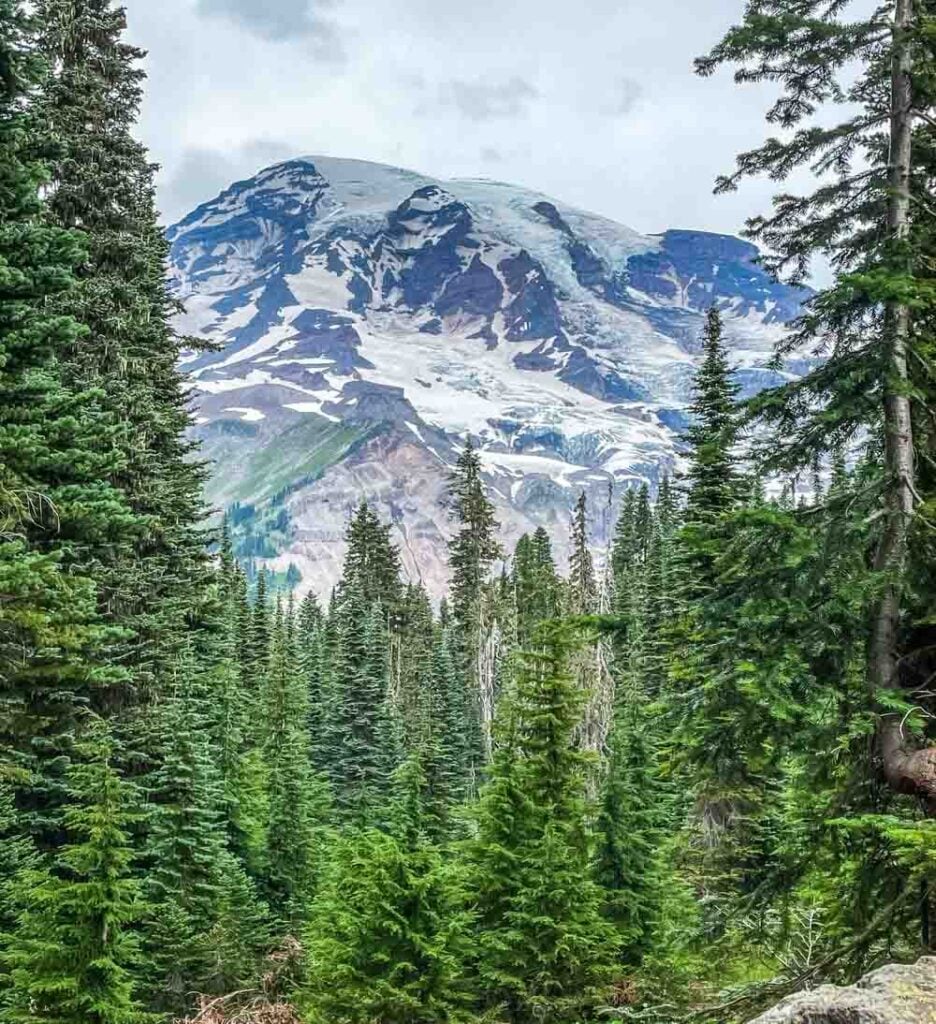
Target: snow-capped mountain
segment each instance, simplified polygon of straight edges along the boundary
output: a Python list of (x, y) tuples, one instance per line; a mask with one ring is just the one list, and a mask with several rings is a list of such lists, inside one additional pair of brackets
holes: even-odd
[(774, 344), (798, 309), (804, 294), (772, 281), (756, 264), (757, 249), (733, 237), (675, 229), (650, 237), (516, 186), (483, 180), (438, 181), (403, 169), (358, 161), (313, 156), (278, 164), (232, 186), (171, 228), (171, 279), (185, 310), (179, 329), (212, 342), (214, 351), (194, 351), (185, 361), (193, 380), (197, 430), (207, 457), (216, 461), (209, 496), (220, 508), (236, 503), (244, 550), (282, 571), (292, 563), (303, 576), (301, 587), (326, 591), (334, 581), (343, 555), (342, 537), (350, 508), (366, 495), (393, 524), (407, 571), (438, 593), (444, 585), (445, 542), (451, 527), (445, 496), (447, 474), (467, 434), (479, 444), (508, 545), (524, 531), (546, 524), (562, 550), (571, 506), (581, 489), (590, 493), (598, 544), (609, 529), (615, 496), (638, 480), (654, 481), (674, 465), (705, 310), (713, 303), (722, 308), (742, 388), (753, 392), (778, 378), (767, 365)]

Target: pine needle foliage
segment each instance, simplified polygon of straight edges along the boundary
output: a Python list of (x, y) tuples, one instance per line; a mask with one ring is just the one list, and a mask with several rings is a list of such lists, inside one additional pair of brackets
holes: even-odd
[(6, 1020), (33, 1024), (133, 1024), (144, 1019), (135, 997), (133, 975), (140, 959), (135, 927), (143, 914), (140, 883), (133, 873), (130, 828), (139, 815), (134, 792), (121, 780), (113, 762), (113, 743), (99, 725), (79, 751), (82, 759), (70, 768), (64, 823), (69, 840), (52, 867), (23, 871), (15, 888), (15, 901), (21, 908), (14, 933), (3, 953), (3, 972), (8, 979), (9, 991), (1, 998)]
[(569, 660), (578, 642), (567, 626), (543, 626), (531, 651), (524, 652), (508, 708), (502, 706), (501, 741), (478, 807), (478, 836), (472, 847), (472, 901), (476, 908), (477, 985), (484, 1006), (506, 1021), (578, 1021), (589, 1015), (599, 1004), (610, 980), (618, 944), (617, 935), (601, 914), (602, 892), (591, 876), (591, 834), (585, 784), (593, 762), (575, 744), (574, 737), (582, 712), (584, 696), (569, 673)]

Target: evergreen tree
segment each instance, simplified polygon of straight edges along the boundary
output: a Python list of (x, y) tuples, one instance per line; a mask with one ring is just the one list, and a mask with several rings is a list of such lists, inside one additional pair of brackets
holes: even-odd
[(636, 529), (636, 493), (632, 487), (625, 491), (612, 539), (611, 558), (616, 595), (626, 591), (627, 578), (633, 563), (637, 559), (639, 552), (639, 542)]
[(396, 774), (390, 817), (393, 823), (390, 833), (367, 829), (341, 837), (332, 853), (324, 885), (314, 904), (311, 925), (307, 937), (309, 977), (303, 998), (310, 1022), (356, 1024), (390, 1024), (403, 1020), (419, 1024), (439, 1024), (468, 1019), (465, 1009), (467, 992), (460, 975), (465, 952), (467, 918), (456, 873), (444, 866), (439, 851), (428, 842), (423, 829), (421, 798), (426, 786), (418, 758), (410, 758)]
[(209, 640), (210, 650), (206, 687), (213, 696), (208, 708), (213, 742), (216, 746), (223, 793), (223, 816), (228, 832), (230, 849), (245, 870), (255, 876), (260, 873), (263, 856), (263, 817), (265, 813), (264, 775), (261, 754), (261, 730), (257, 725), (255, 683), (243, 659), (249, 656), (243, 632), (250, 621), (246, 578), (234, 558), (226, 517), (222, 527), (217, 573), (217, 604), (216, 621)]
[(650, 692), (654, 692), (662, 683), (662, 664), (669, 635), (678, 612), (680, 588), (680, 577), (676, 538), (680, 522), (680, 511), (677, 507), (673, 490), (667, 476), (661, 482), (649, 525), (646, 546), (646, 617), (649, 646), (648, 655), (651, 660), (650, 670), (658, 681)]
[(268, 815), (266, 825), (266, 858), (265, 877), (271, 907), (278, 921), (288, 929), (302, 921), (312, 879), (314, 810), (309, 735), (307, 727), (308, 706), (297, 654), (289, 625), (291, 614), (285, 615), (278, 602), (274, 623), (265, 708), (265, 733), (264, 756), (268, 786)]
[[(928, 328), (933, 318), (932, 262), (933, 216), (930, 201), (933, 177), (931, 108), (936, 94), (930, 5), (894, 0), (867, 10), (855, 2), (756, 0), (710, 54), (696, 62), (700, 74), (710, 74), (723, 64), (735, 65), (738, 81), (776, 81), (781, 91), (766, 117), (786, 133), (739, 157), (736, 172), (719, 180), (718, 190), (732, 190), (744, 176), (765, 174), (781, 182), (802, 165), (836, 172), (808, 195), (778, 195), (771, 215), (751, 219), (748, 233), (771, 251), (768, 267), (796, 283), (803, 281), (815, 257), (831, 259), (836, 281), (813, 298), (777, 358), (829, 338), (828, 358), (801, 379), (765, 393), (754, 404), (766, 429), (768, 467), (781, 471), (809, 470), (831, 454), (851, 447), (864, 450), (878, 472), (865, 497), (846, 512), (877, 524), (868, 565), (878, 586), (867, 593), (867, 613), (872, 619), (867, 676), (878, 701), (875, 756), (890, 787), (936, 805), (936, 750), (921, 728), (907, 729), (903, 719), (914, 702), (905, 700), (902, 667), (917, 660), (928, 642), (910, 624), (922, 609), (917, 607), (915, 565), (929, 564), (929, 530), (915, 530), (916, 520), (929, 517), (929, 493), (921, 495), (917, 467), (927, 463), (932, 382)], [(838, 120), (826, 113), (844, 103)]]
[(88, 329), (61, 361), (64, 378), (77, 390), (94, 392), (103, 415), (115, 424), (108, 449), (113, 461), (98, 477), (117, 492), (123, 507), (113, 506), (97, 535), (65, 533), (71, 559), (92, 571), (99, 584), (99, 607), (106, 620), (121, 627), (124, 643), (115, 656), (134, 671), (136, 687), (111, 696), (118, 704), (154, 685), (161, 669), (184, 647), (190, 618), (203, 600), (209, 578), (201, 530), (203, 469), (190, 456), (194, 445), (184, 437), (189, 423), (185, 382), (177, 363), (183, 344), (170, 325), (178, 306), (168, 295), (165, 271), (167, 244), (158, 224), (154, 198), (154, 166), (132, 134), (142, 95), (141, 51), (123, 42), (125, 11), (106, 0), (40, 0), (36, 10), (42, 25), (42, 50), (53, 73), (46, 78), (36, 112), (40, 130), (56, 143), (48, 205), (49, 220), (60, 227), (81, 229), (87, 241), (87, 255), (78, 269), (78, 285), (62, 295), (56, 305), (61, 313), (76, 316)]
[(421, 586), (410, 585), (406, 588), (400, 601), (394, 629), (399, 645), (392, 660), (390, 687), (392, 711), (397, 723), (405, 749), (409, 752), (419, 748), (427, 734), (432, 694), (432, 653), (434, 634), (433, 614), (429, 596)]
[[(719, 312), (712, 306), (707, 317), (702, 340), (703, 357), (693, 384), (692, 425), (687, 433), (688, 485), (681, 525), (670, 555), (671, 617), (663, 620), (664, 633), (649, 634), (649, 592), (645, 590), (639, 627), (640, 645), (634, 680), (653, 674), (655, 690), (662, 694), (673, 717), (669, 737), (672, 762), (682, 776), (681, 799), (691, 839), (686, 860), (700, 878), (699, 887), (708, 893), (706, 926), (713, 934), (723, 928), (738, 892), (737, 879), (724, 866), (744, 859), (753, 837), (749, 825), (757, 816), (756, 786), (749, 770), (731, 773), (699, 766), (693, 758), (701, 750), (689, 736), (700, 738), (703, 734), (723, 751), (726, 745), (714, 735), (721, 727), (717, 708), (736, 699), (735, 661), (738, 651), (723, 643), (719, 617), (711, 615), (722, 560), (732, 543), (733, 519), (743, 500), (742, 477), (737, 449), (741, 413), (736, 404), (737, 386), (732, 380)], [(649, 553), (649, 534), (643, 546), (645, 560)]]
[[(686, 647), (674, 671), (676, 680), (695, 680), (672, 702), (676, 713), (670, 747), (672, 760), (692, 783), (699, 883), (706, 893), (706, 925), (712, 933), (727, 925), (740, 899), (749, 905), (752, 893), (765, 902), (809, 871), (812, 898), (826, 886), (815, 869), (820, 861), (837, 881), (833, 907), (844, 928), (861, 931), (868, 919), (853, 910), (857, 901), (867, 907), (868, 890), (880, 886), (887, 892), (903, 883), (878, 860), (880, 849), (867, 852), (868, 863), (853, 850), (846, 854), (827, 822), (834, 816), (843, 821), (881, 809), (882, 790), (864, 784), (867, 731), (852, 731), (864, 715), (871, 719), (871, 696), (862, 685), (866, 645), (862, 598), (868, 583), (864, 561), (870, 524), (842, 522), (830, 511), (814, 509), (805, 518), (799, 511), (764, 502), (739, 510), (729, 519), (732, 538), (719, 555), (719, 571), (704, 601), (694, 604), (693, 626), (696, 643)], [(834, 504), (856, 500), (868, 483), (866, 477), (835, 486)], [(844, 879), (861, 863), (864, 877), (857, 885), (865, 895), (850, 890)], [(783, 823), (783, 807), (792, 812), (795, 828)], [(818, 757), (815, 751), (837, 751), (834, 757)]]
[(458, 524), (458, 530), (450, 545), (452, 610), (455, 618), (466, 626), (471, 624), (481, 603), (483, 588), (492, 564), (502, 554), (496, 538), (496, 524), (493, 506), (486, 495), (482, 478), (480, 457), (469, 438), (456, 463), (451, 482), (453, 513)]
[(73, 566), (75, 546), (101, 542), (126, 512), (118, 494), (103, 481), (114, 465), (113, 422), (101, 414), (99, 393), (70, 387), (62, 371), (63, 358), (85, 333), (78, 321), (54, 308), (73, 283), (73, 272), (84, 256), (77, 235), (46, 223), (39, 192), (47, 183), (31, 109), (41, 68), (35, 49), (36, 21), (27, 16), (21, 3), (5, 0), (0, 10), (0, 349), (0, 635), (0, 740), (6, 758), (15, 759), (29, 774), (17, 774), (17, 807), (43, 847), (55, 847), (62, 838), (59, 807), (66, 798), (65, 774), (83, 706), (121, 686), (127, 675), (108, 655), (119, 637), (97, 617), (97, 584), (85, 569)]
[(577, 501), (573, 512), (570, 545), (569, 575), (567, 593), (568, 610), (571, 615), (586, 615), (595, 613), (598, 589), (589, 542), (589, 528), (586, 494), (582, 492)]
[(299, 667), (306, 690), (307, 721), (310, 755), (314, 771), (320, 772), (324, 770), (323, 752), (325, 746), (329, 664), (331, 651), (328, 640), (328, 624), (314, 596), (309, 593), (301, 602), (297, 624), (297, 640)]
[(475, 779), (490, 750), (490, 725), (495, 696), (495, 667), (490, 656), (495, 645), (498, 627), (493, 615), (492, 596), (488, 585), (491, 566), (502, 553), (496, 538), (496, 524), (493, 506), (485, 493), (480, 457), (469, 437), (457, 461), (451, 478), (452, 512), (459, 527), (449, 544), (449, 562), (451, 573), (451, 611), (456, 627), (458, 668), (467, 692), (468, 720), (473, 733), (470, 775)]
[(222, 584), (225, 594), (226, 607), (224, 628), (230, 636), (237, 669), (235, 678), (222, 666), (221, 679), (214, 687), (219, 712), (226, 714), (229, 728), (223, 750), (228, 750), (227, 789), (230, 811), (228, 816), (232, 849), (252, 878), (259, 879), (263, 870), (267, 808), (266, 773), (263, 752), (265, 737), (265, 716), (257, 711), (264, 707), (271, 651), (272, 615), (268, 595), (266, 569), (261, 569), (257, 577), (252, 601), (247, 575), (233, 560), (233, 552), (229, 553), (232, 569), (225, 575), (222, 547)]
[(647, 628), (646, 620), (647, 548), (650, 539), (644, 526), (643, 505), (647, 499), (645, 487), (639, 490), (629, 489), (625, 494), (613, 537), (611, 555), (611, 568), (614, 597), (614, 609), (620, 626), (617, 636), (619, 646), (615, 652), (616, 672), (619, 677), (639, 675), (642, 667), (639, 663), (644, 651)]
[(585, 792), (591, 761), (573, 742), (584, 698), (568, 672), (572, 645), (567, 627), (545, 627), (533, 652), (525, 652), (511, 705), (502, 709), (502, 736), (479, 806), (478, 836), (472, 849), (472, 898), (477, 908), (477, 984), (484, 1006), (506, 1021), (580, 1021), (602, 1002), (618, 946), (614, 931), (601, 916), (602, 895), (590, 874), (591, 838)]
[(3, 954), (3, 972), (7, 975), (9, 989), (4, 998), (6, 1020), (35, 1024), (126, 1024), (143, 1019), (134, 995), (132, 973), (139, 955), (132, 927), (140, 918), (139, 883), (132, 877), (129, 829), (135, 818), (132, 794), (113, 766), (113, 747), (106, 734), (98, 730), (84, 752), (86, 760), (73, 764), (69, 774), (69, 801), (65, 813), (65, 826), (69, 839), (54, 868), (27, 872), (20, 877), (17, 895), (21, 909), (16, 931)]
[(596, 877), (605, 894), (604, 913), (620, 934), (622, 959), (629, 964), (639, 964), (642, 955), (651, 948), (660, 911), (662, 885), (661, 854), (664, 791), (660, 783), (653, 733), (645, 705), (639, 694), (631, 691), (620, 702), (610, 740), (610, 749), (596, 826), (597, 836)]
[(337, 808), (344, 817), (358, 822), (371, 820), (386, 787), (395, 762), (395, 739), (389, 703), (389, 655), (386, 619), (380, 603), (369, 605), (364, 590), (355, 584), (339, 598), (334, 611), (336, 635), (325, 740), (325, 762)]
[(254, 595), (250, 611), (245, 656), (245, 668), (250, 677), (248, 681), (257, 695), (262, 694), (269, 659), (272, 624), (270, 600), (268, 594), (268, 581), (266, 569), (262, 567), (257, 575)]
[(688, 494), (685, 516), (689, 522), (710, 523), (734, 506), (739, 495), (739, 475), (735, 450), (738, 441), (739, 421), (737, 406), (738, 387), (732, 377), (723, 336), (722, 320), (717, 308), (713, 305), (708, 312), (702, 339), (702, 361), (693, 381), (693, 401), (690, 407), (692, 421), (686, 435), (689, 449)]
[(152, 812), (145, 852), (145, 896), (149, 909), (142, 935), (146, 957), (145, 988), (150, 1006), (162, 1012), (185, 1012), (194, 993), (212, 991), (216, 959), (208, 938), (220, 918), (225, 895), (225, 876), (239, 867), (228, 852), (222, 814), (225, 805), (222, 778), (212, 745), (211, 728), (214, 695), (205, 689), (205, 678), (196, 671), (194, 659), (189, 655), (175, 666), (176, 687), (151, 714), (157, 720), (146, 728), (146, 740), (156, 759), (144, 779)]
[[(603, 751), (610, 726), (614, 699), (614, 682), (609, 669), (610, 651), (606, 637), (596, 637), (593, 642), (580, 645), (571, 658), (571, 671), (587, 700), (578, 736), (586, 750)], [(609, 610), (605, 605), (607, 596), (599, 586), (589, 545), (589, 525), (586, 494), (582, 492), (574, 507), (570, 543), (569, 576), (566, 588), (566, 611), (571, 618), (586, 616)]]
[(661, 911), (664, 866), (661, 851), (664, 825), (677, 829), (684, 823), (666, 808), (673, 800), (661, 780), (659, 745), (659, 707), (650, 703), (654, 698), (667, 696), (664, 685), (667, 659), (671, 653), (670, 580), (669, 566), (676, 513), (668, 480), (663, 478), (655, 507), (650, 506), (648, 486), (627, 492), (615, 532), (612, 553), (616, 619), (614, 669), (616, 684), (615, 709), (598, 818), (597, 878), (606, 894), (605, 913), (621, 935), (623, 962), (636, 966), (652, 948)]
[(424, 787), (421, 797), (426, 828), (434, 840), (440, 841), (448, 835), (453, 807), (466, 795), (469, 778), (470, 743), (466, 726), (467, 710), (464, 691), (453, 659), (451, 630), (435, 624), (428, 596), (422, 587), (409, 586), (401, 604), (398, 629), (402, 652), (396, 667), (396, 677), (391, 679), (391, 712), (395, 729), (401, 740), (400, 755), (409, 763), (418, 763)]
[(363, 501), (356, 510), (349, 525), (346, 537), (348, 549), (344, 564), (340, 589), (359, 588), (368, 606), (379, 602), (388, 616), (393, 616), (402, 598), (399, 556), (389, 537), (390, 525), (383, 525), (367, 502)]
[(561, 583), (554, 564), (549, 537), (544, 527), (539, 527), (532, 536), (524, 534), (517, 543), (512, 563), (511, 578), (518, 618), (517, 641), (520, 647), (528, 645), (540, 623), (559, 616), (561, 605)]
[(435, 628), (433, 638), (428, 731), (428, 741), (432, 747), (432, 757), (424, 753), (426, 771), (431, 785), (446, 809), (460, 803), (470, 792), (475, 751), (468, 696), (456, 660), (457, 641), (453, 634), (457, 626), (440, 622)]

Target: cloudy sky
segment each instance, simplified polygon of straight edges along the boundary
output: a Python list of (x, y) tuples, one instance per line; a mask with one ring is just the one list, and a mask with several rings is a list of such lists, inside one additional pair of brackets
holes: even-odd
[(148, 49), (149, 84), (142, 125), (143, 136), (161, 165), (161, 203), (166, 219), (173, 220), (229, 183), (281, 158), (317, 153), (393, 163), (438, 176), (481, 176), (519, 183), (649, 232), (675, 226), (736, 232), (747, 215), (763, 209), (773, 189), (769, 182), (753, 182), (731, 197), (712, 197), (714, 175), (731, 168), (735, 152), (760, 142), (769, 89), (735, 86), (727, 72), (703, 81), (692, 74), (692, 58), (712, 45), (743, 8), (740, 0), (193, 0), (126, 0), (132, 41)]

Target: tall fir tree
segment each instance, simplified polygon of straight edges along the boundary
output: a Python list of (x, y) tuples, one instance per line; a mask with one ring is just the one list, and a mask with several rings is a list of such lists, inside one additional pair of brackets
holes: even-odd
[(541, 624), (559, 617), (563, 610), (563, 582), (559, 576), (553, 558), (549, 536), (544, 527), (539, 527), (532, 536), (525, 533), (517, 543), (512, 560), (509, 583), (515, 609), (516, 635), (511, 639), (514, 649), (523, 649), (529, 646)]
[(511, 701), (502, 710), (501, 740), (478, 808), (478, 834), (472, 849), (472, 899), (477, 909), (477, 984), (483, 1007), (506, 1021), (580, 1021), (596, 1011), (606, 997), (618, 945), (617, 935), (601, 915), (602, 895), (591, 874), (591, 834), (586, 793), (587, 776), (596, 766), (574, 741), (585, 699), (568, 670), (574, 645), (567, 626), (544, 626), (532, 651), (524, 652)]
[(608, 762), (601, 792), (597, 822), (596, 879), (604, 892), (603, 913), (617, 930), (621, 940), (620, 957), (626, 963), (635, 966), (652, 946), (660, 914), (664, 878), (662, 851), (666, 793), (660, 781), (654, 730), (645, 702), (639, 693), (632, 690), (620, 699), (609, 743)]
[(369, 605), (379, 601), (386, 615), (393, 617), (404, 594), (400, 578), (400, 565), (398, 552), (390, 539), (390, 525), (382, 523), (367, 501), (363, 501), (356, 509), (349, 524), (346, 536), (348, 548), (343, 568), (341, 588), (358, 588)]
[[(611, 648), (607, 638), (598, 635), (589, 642), (581, 644), (572, 656), (572, 672), (586, 700), (578, 737), (586, 749), (595, 752), (604, 750), (613, 715), (614, 693), (614, 680), (610, 670)], [(582, 491), (574, 507), (571, 524), (569, 574), (565, 590), (565, 613), (572, 618), (594, 615), (611, 610), (607, 606), (608, 595), (596, 575), (590, 544), (590, 527), (586, 494)]]
[[(717, 708), (736, 699), (735, 649), (723, 643), (719, 618), (711, 614), (723, 559), (733, 540), (733, 518), (745, 498), (739, 449), (741, 414), (718, 309), (709, 309), (702, 337), (702, 359), (693, 382), (692, 423), (686, 435), (688, 464), (685, 500), (678, 532), (673, 537), (669, 555), (671, 616), (663, 621), (663, 633), (650, 634), (649, 603), (643, 602), (640, 675), (653, 673), (669, 713), (668, 756), (681, 781), (679, 797), (690, 839), (686, 862), (699, 878), (699, 887), (708, 893), (706, 925), (714, 934), (722, 927), (738, 891), (727, 865), (744, 859), (752, 842), (752, 823), (756, 822), (759, 800), (749, 772), (735, 774), (711, 769), (713, 762), (703, 754), (704, 768), (694, 758), (711, 739), (724, 750), (716, 735), (721, 726)], [(645, 561), (650, 551), (651, 534), (645, 535), (643, 547)]]
[(0, 605), (0, 742), (5, 757), (29, 772), (17, 775), (17, 806), (43, 846), (53, 848), (62, 839), (59, 809), (66, 796), (66, 776), (71, 747), (86, 705), (123, 686), (127, 673), (110, 656), (122, 636), (100, 620), (97, 582), (86, 566), (75, 565), (75, 550), (104, 541), (127, 513), (120, 495), (104, 481), (116, 464), (113, 419), (102, 411), (99, 391), (71, 385), (63, 368), (68, 353), (86, 334), (84, 327), (57, 307), (74, 283), (74, 272), (85, 256), (77, 234), (49, 224), (39, 192), (49, 187), (33, 111), (42, 65), (35, 48), (38, 23), (21, 4), (7, 0), (0, 11), (0, 269), (0, 584), (4, 597)]
[(690, 455), (686, 517), (689, 522), (709, 523), (733, 507), (739, 495), (738, 467), (736, 448), (739, 438), (739, 416), (737, 406), (738, 387), (733, 378), (724, 339), (721, 315), (713, 305), (708, 312), (702, 338), (702, 360), (693, 380), (693, 400), (690, 406), (691, 424), (686, 434)]
[(364, 589), (355, 582), (338, 597), (333, 612), (336, 633), (329, 691), (328, 715), (324, 735), (325, 746), (324, 756), (337, 810), (343, 818), (359, 823), (373, 822), (383, 798), (396, 760), (398, 737), (394, 729), (389, 695), (390, 663), (386, 616), (380, 603), (369, 603)]
[(314, 771), (321, 772), (325, 769), (323, 753), (325, 743), (329, 668), (332, 649), (329, 643), (328, 623), (314, 595), (310, 593), (301, 601), (297, 623), (297, 644), (299, 664), (306, 692), (307, 720), (311, 758)]
[(573, 512), (571, 524), (569, 570), (567, 589), (567, 604), (569, 615), (587, 615), (595, 613), (598, 593), (598, 587), (590, 545), (588, 510), (586, 493), (583, 491), (577, 500)]
[(451, 623), (439, 622), (434, 629), (432, 650), (431, 687), (429, 707), (428, 739), (433, 749), (433, 761), (426, 760), (426, 770), (431, 783), (443, 799), (446, 811), (462, 802), (470, 792), (474, 782), (473, 775), (475, 749), (471, 715), (472, 709), (457, 661), (457, 640), (454, 634), (457, 627)]
[(207, 642), (211, 648), (207, 669), (207, 689), (214, 697), (209, 707), (211, 732), (217, 751), (223, 791), (223, 813), (231, 850), (247, 872), (254, 876), (259, 874), (263, 858), (263, 819), (265, 812), (264, 776), (261, 752), (262, 731), (257, 722), (254, 666), (249, 663), (248, 645), (244, 632), (250, 622), (247, 579), (234, 557), (228, 521), (226, 517), (222, 526), (216, 573), (217, 606), (214, 627)]
[(408, 752), (417, 748), (425, 735), (432, 688), (433, 613), (429, 596), (421, 586), (408, 585), (404, 590), (394, 623), (399, 645), (392, 658), (390, 686), (391, 709), (397, 724), (404, 747)]
[(80, 750), (81, 762), (74, 762), (69, 773), (69, 798), (64, 817), (68, 841), (53, 867), (22, 873), (15, 896), (21, 908), (15, 933), (4, 951), (2, 972), (7, 978), (7, 991), (0, 999), (5, 1020), (34, 1024), (131, 1024), (144, 1018), (134, 995), (133, 972), (140, 958), (135, 928), (142, 916), (139, 881), (133, 877), (130, 828), (139, 816), (131, 789), (121, 780), (113, 761), (113, 743), (100, 726)]
[(664, 687), (666, 679), (666, 660), (680, 608), (680, 598), (685, 589), (677, 545), (678, 530), (681, 523), (681, 512), (668, 476), (663, 476), (648, 528), (649, 532), (646, 545), (644, 597), (645, 607), (646, 692), (650, 698), (656, 698)]
[[(122, 669), (111, 685), (97, 687), (91, 699), (96, 711), (113, 720), (130, 768), (150, 774), (141, 782), (150, 792), (186, 775), (205, 790), (187, 793), (188, 805), (219, 821), (223, 799), (217, 774), (190, 772), (183, 727), (175, 745), (166, 743), (164, 711), (175, 703), (177, 678), (185, 674), (193, 688), (225, 684), (221, 655), (210, 651), (208, 637), (212, 616), (211, 570), (200, 525), (203, 472), (184, 433), (189, 424), (185, 383), (177, 362), (183, 345), (170, 324), (178, 306), (169, 296), (165, 272), (167, 244), (156, 218), (152, 164), (133, 134), (142, 93), (141, 51), (124, 43), (124, 10), (104, 0), (41, 0), (36, 6), (42, 29), (39, 44), (49, 70), (33, 109), (36, 135), (53, 145), (46, 214), (50, 226), (82, 231), (86, 245), (73, 288), (57, 297), (52, 306), (61, 318), (76, 316), (87, 328), (60, 353), (59, 374), (66, 388), (94, 397), (78, 422), (107, 429), (107, 443), (98, 443), (98, 457), (108, 456), (96, 475), (97, 494), (113, 494), (106, 515), (96, 522), (76, 489), (68, 498), (82, 513), (64, 518), (58, 541), (62, 560), (74, 574), (94, 577), (97, 616), (110, 630), (109, 661)], [(181, 878), (199, 856), (184, 832), (171, 836), (165, 831), (183, 823), (166, 815), (160, 807), (160, 826), (142, 838), (147, 847), (142, 860)], [(205, 854), (218, 872), (224, 840), (211, 836)], [(217, 737), (217, 720), (201, 712), (204, 745)], [(202, 896), (182, 908), (175, 893), (173, 907), (193, 922)], [(212, 917), (206, 912), (192, 929), (192, 936)], [(170, 850), (176, 863), (160, 863)]]
[(491, 750), (491, 728), (495, 699), (496, 667), (493, 663), (497, 645), (498, 627), (493, 611), (492, 595), (488, 585), (490, 570), (495, 560), (501, 556), (501, 548), (497, 540), (494, 508), (485, 491), (480, 456), (469, 438), (460, 454), (451, 478), (452, 513), (458, 528), (449, 545), (449, 564), (451, 572), (451, 611), (456, 625), (458, 666), (467, 692), (466, 704), (471, 728), (474, 734), (471, 773), (473, 787)]
[(106, 531), (73, 546), (72, 558), (91, 569), (99, 583), (99, 607), (106, 620), (123, 628), (124, 642), (118, 660), (133, 669), (136, 687), (119, 691), (119, 704), (157, 684), (160, 671), (185, 644), (190, 621), (198, 616), (210, 575), (200, 525), (203, 472), (185, 435), (189, 422), (185, 384), (177, 362), (183, 345), (170, 324), (177, 307), (169, 295), (165, 274), (167, 244), (156, 218), (153, 177), (155, 168), (133, 135), (142, 94), (141, 51), (124, 42), (125, 12), (106, 0), (41, 0), (36, 10), (42, 25), (41, 47), (51, 69), (35, 112), (39, 128), (56, 145), (48, 199), (49, 218), (56, 226), (81, 229), (87, 240), (87, 255), (78, 269), (78, 283), (57, 302), (59, 312), (76, 316), (88, 329), (62, 360), (63, 373), (72, 387), (97, 393), (104, 412), (116, 423), (111, 445), (117, 460), (100, 478), (119, 493), (127, 512), (109, 515)]
[(308, 695), (301, 675), (299, 659), (291, 627), (292, 614), (278, 602), (274, 620), (264, 714), (266, 732), (264, 750), (268, 795), (268, 812), (266, 824), (266, 863), (264, 872), (270, 906), (280, 926), (295, 933), (304, 916), (313, 878), (315, 810), (308, 715)]
[(614, 611), (618, 620), (617, 647), (615, 654), (615, 672), (620, 677), (634, 676), (642, 671), (641, 661), (647, 637), (646, 611), (647, 562), (647, 550), (650, 539), (644, 516), (644, 506), (650, 504), (646, 487), (635, 490), (631, 487), (624, 495), (611, 546), (611, 569)]
[(142, 930), (146, 967), (143, 988), (152, 1008), (162, 1012), (185, 1013), (194, 993), (212, 991), (216, 960), (209, 938), (223, 911), (226, 875), (242, 869), (229, 853), (222, 815), (225, 805), (222, 775), (213, 749), (212, 726), (216, 696), (207, 688), (205, 675), (199, 671), (191, 654), (175, 664), (173, 688), (150, 714), (153, 722), (146, 725), (145, 739), (154, 749), (154, 761), (142, 778), (151, 815), (143, 859), (148, 914)]
[(824, 348), (827, 358), (799, 380), (768, 391), (754, 403), (767, 429), (769, 467), (782, 471), (806, 470), (848, 446), (863, 450), (877, 470), (877, 480), (847, 513), (877, 524), (868, 566), (878, 587), (866, 597), (871, 621), (868, 682), (878, 698), (874, 759), (892, 790), (920, 798), (936, 809), (936, 747), (921, 723), (907, 729), (906, 665), (924, 660), (927, 641), (913, 624), (921, 611), (915, 566), (930, 563), (930, 493), (920, 494), (917, 466), (925, 465), (933, 385), (927, 329), (933, 319), (932, 252), (932, 106), (936, 93), (930, 4), (891, 0), (869, 9), (855, 2), (757, 0), (696, 68), (705, 76), (724, 65), (734, 66), (738, 81), (772, 81), (780, 90), (766, 117), (786, 134), (739, 156), (736, 171), (718, 181), (718, 191), (732, 190), (745, 176), (765, 174), (780, 182), (803, 166), (836, 172), (809, 195), (783, 194), (775, 199), (772, 213), (749, 221), (749, 234), (770, 249), (769, 268), (801, 283), (816, 257), (830, 260), (837, 277), (813, 298), (788, 339), (779, 347), (778, 361), (804, 346)]
[(452, 572), (452, 610), (455, 617), (464, 623), (469, 623), (480, 601), (491, 566), (501, 553), (496, 537), (496, 524), (493, 506), (485, 493), (480, 457), (470, 438), (459, 456), (452, 476), (451, 489), (457, 532), (450, 545), (450, 564)]
[(272, 624), (270, 597), (268, 591), (268, 575), (264, 566), (257, 574), (247, 628), (245, 659), (245, 668), (249, 675), (251, 684), (258, 695), (262, 694), (269, 659)]

